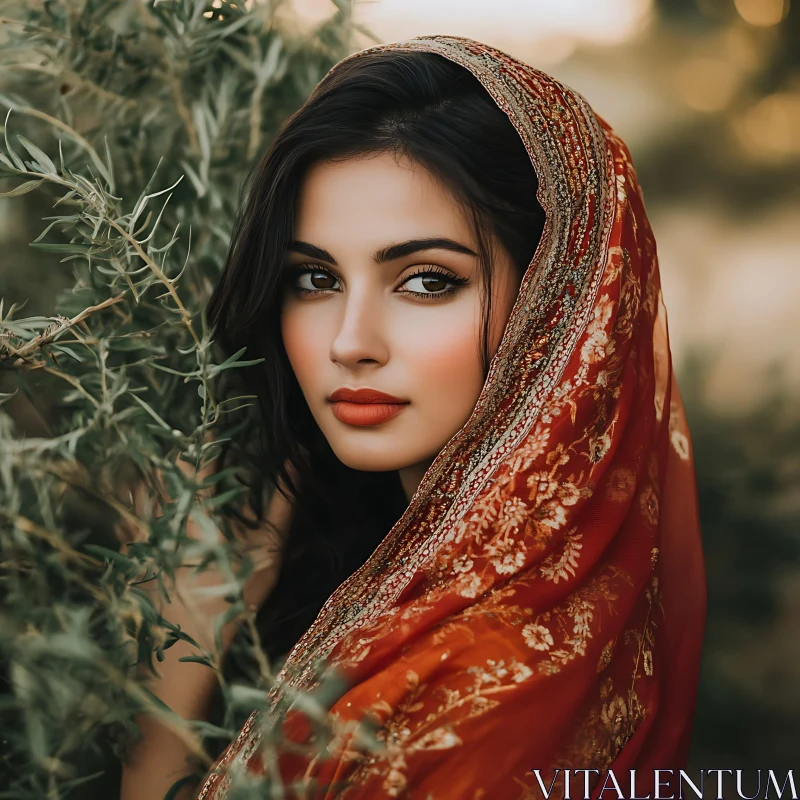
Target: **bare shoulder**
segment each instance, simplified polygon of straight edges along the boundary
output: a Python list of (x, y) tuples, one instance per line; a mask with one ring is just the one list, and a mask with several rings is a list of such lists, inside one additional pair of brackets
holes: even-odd
[(247, 524), (237, 519), (232, 520), (233, 532), (247, 555), (252, 559), (254, 566), (253, 584), (261, 587), (259, 591), (248, 587), (247, 594), (255, 593), (256, 602), (262, 602), (277, 580), (280, 567), (282, 553), (290, 532), (295, 502), (290, 492), (282, 486), (273, 489), (265, 502), (265, 510), (260, 519), (248, 503), (243, 510)]
[[(255, 571), (261, 573), (261, 581), (268, 573), (277, 572), (282, 550), (290, 531), (294, 505), (291, 493), (282, 483), (265, 496), (262, 514), (257, 514), (248, 497), (241, 509), (241, 519), (232, 514), (227, 520), (230, 531), (242, 548), (255, 561)], [(146, 520), (161, 514), (162, 504), (170, 498), (162, 475), (156, 471), (148, 485), (142, 480), (136, 485), (131, 494), (134, 515), (120, 524), (118, 533), (124, 548), (132, 541), (141, 540), (146, 537), (146, 527), (134, 524), (139, 520)], [(175, 465), (199, 486), (197, 497), (202, 507), (203, 500), (210, 500), (217, 489), (216, 484), (207, 480), (219, 469), (218, 458), (204, 465), (198, 470), (194, 464), (180, 460)], [(201, 530), (196, 520), (190, 516), (187, 522), (187, 535), (191, 538), (201, 537)], [(297, 471), (287, 463), (287, 468), (293, 480), (297, 480)], [(220, 539), (224, 536), (220, 530)]]

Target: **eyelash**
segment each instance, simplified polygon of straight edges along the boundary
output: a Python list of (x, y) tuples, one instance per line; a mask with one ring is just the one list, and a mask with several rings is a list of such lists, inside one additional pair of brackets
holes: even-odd
[[(454, 276), (443, 269), (432, 266), (408, 276), (404, 281), (403, 285), (414, 278), (422, 276), (436, 275), (444, 277), (452, 285), (443, 291), (434, 293), (405, 290), (402, 294), (407, 294), (426, 301), (436, 300), (450, 296), (456, 291), (458, 287), (467, 283), (469, 279), (463, 276)], [(310, 264), (301, 264), (290, 268), (290, 274), (289, 279), (296, 279), (299, 275), (307, 273), (317, 274), (321, 273), (338, 280), (327, 268)], [(311, 295), (334, 290), (328, 289), (311, 290), (292, 286), (292, 290), (303, 296)]]

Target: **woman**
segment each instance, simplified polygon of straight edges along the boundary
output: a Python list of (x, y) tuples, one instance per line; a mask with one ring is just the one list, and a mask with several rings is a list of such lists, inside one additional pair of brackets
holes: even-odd
[[(336, 65), (282, 130), (257, 171), (237, 229), (227, 268), (209, 309), (223, 345), (267, 359), (249, 375), (266, 422), (266, 476), (289, 486), (294, 512), (278, 582), (259, 620), (271, 655), (288, 653), (265, 710), (254, 713), (212, 770), (197, 800), (224, 799), (236, 771), (265, 772), (262, 738), (296, 690), (315, 688), (323, 658), (347, 681), (330, 712), (341, 723), (368, 717), (376, 722), (383, 753), (365, 754), (351, 735), (333, 742), (328, 759), (282, 752), (275, 761), (284, 781), (306, 786), (308, 797), (518, 798), (540, 796), (560, 769), (639, 770), (638, 794), (653, 790), (652, 770), (685, 767), (696, 691), (705, 612), (705, 587), (690, 443), (670, 358), (654, 242), (627, 148), (574, 90), (494, 48), (458, 36), (432, 36), (364, 49)], [(283, 724), (284, 735), (302, 745), (311, 729), (299, 708), (290, 709)], [(603, 789), (598, 775), (590, 775), (592, 798)]]

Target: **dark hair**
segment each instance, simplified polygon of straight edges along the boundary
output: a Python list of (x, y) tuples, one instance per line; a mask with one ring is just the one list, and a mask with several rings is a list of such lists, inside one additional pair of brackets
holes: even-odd
[[(263, 485), (283, 483), (295, 499), (293, 520), (284, 550), (278, 583), (259, 614), (258, 625), (266, 652), (272, 659), (284, 655), (309, 626), (330, 594), (367, 559), (407, 506), (397, 472), (374, 473), (351, 470), (336, 458), (312, 417), (284, 351), (280, 329), (281, 263), (293, 235), (295, 204), (305, 174), (313, 163), (388, 152), (421, 165), (450, 190), (474, 224), (484, 282), (482, 360), (487, 375), (493, 241), (500, 242), (522, 274), (532, 259), (544, 225), (544, 212), (536, 198), (537, 176), (519, 134), (479, 81), (465, 68), (437, 54), (381, 51), (352, 58), (323, 79), (303, 106), (283, 124), (272, 145), (250, 177), (246, 198), (237, 220), (225, 270), (208, 306), (208, 319), (216, 329), (215, 338), (229, 354), (246, 347), (246, 358), (264, 358), (263, 364), (239, 370), (249, 392), (257, 396), (262, 424), (263, 449), (260, 477)], [(286, 466), (290, 464), (300, 479), (295, 483)]]

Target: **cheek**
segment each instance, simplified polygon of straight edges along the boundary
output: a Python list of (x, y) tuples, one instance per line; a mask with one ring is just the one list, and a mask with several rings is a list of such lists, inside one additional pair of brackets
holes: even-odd
[(402, 337), (405, 364), (413, 365), (412, 374), (414, 396), (430, 410), (437, 409), (437, 417), (450, 415), (461, 416), (468, 413), (473, 407), (484, 381), (480, 361), (479, 341), (480, 327), (473, 307), (465, 305), (464, 309), (455, 309), (454, 313), (444, 314), (429, 313), (429, 319), (420, 319), (413, 325), (408, 326)]
[(281, 311), (281, 330), (283, 343), (287, 356), (301, 388), (305, 392), (309, 381), (318, 371), (320, 356), (324, 351), (323, 327), (318, 315), (302, 313), (303, 309), (289, 306)]
[[(464, 423), (472, 411), (485, 381), (481, 360), (480, 340), (482, 331), (481, 305), (477, 297), (468, 302), (457, 304), (439, 314), (433, 313), (415, 320), (413, 324), (404, 326), (403, 343), (405, 363), (414, 364), (413, 375), (414, 389), (420, 403), (424, 403), (430, 419), (446, 425), (454, 431)], [(495, 354), (517, 295), (519, 282), (515, 277), (504, 276), (492, 306), (492, 320), (489, 330), (489, 358)]]

